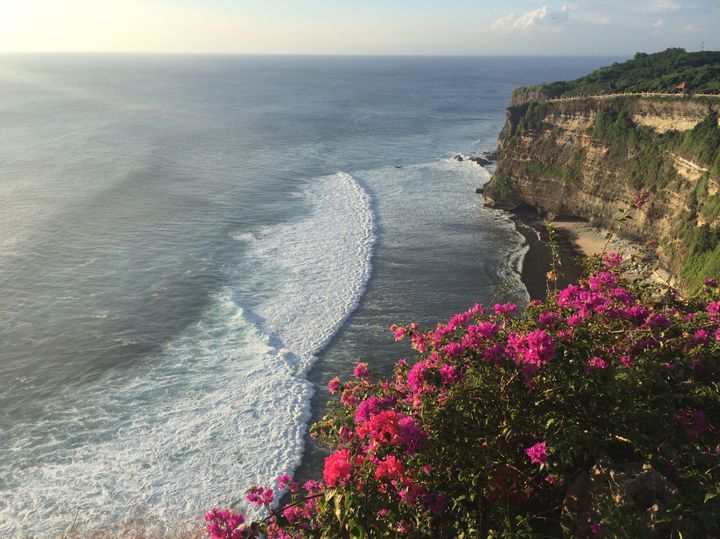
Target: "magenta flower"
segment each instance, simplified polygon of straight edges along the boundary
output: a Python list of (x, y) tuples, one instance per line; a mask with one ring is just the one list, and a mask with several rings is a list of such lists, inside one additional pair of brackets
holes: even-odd
[(327, 486), (332, 487), (341, 484), (350, 477), (351, 467), (349, 451), (344, 449), (336, 451), (325, 459), (323, 477)]
[(545, 441), (539, 442), (528, 448), (525, 451), (528, 456), (531, 460), (531, 464), (538, 464), (543, 465), (547, 464), (547, 448), (546, 443)]
[(404, 417), (398, 421), (398, 439), (406, 448), (407, 454), (413, 454), (420, 450), (427, 438), (426, 434), (415, 419), (411, 417)]
[(555, 358), (555, 351), (553, 341), (549, 334), (542, 330), (537, 330), (527, 334), (517, 333), (511, 333), (508, 337), (508, 353), (513, 356), (516, 362), (522, 366), (526, 374), (531, 374), (551, 360)]
[(501, 316), (505, 316), (517, 313), (517, 305), (510, 303), (506, 303), (504, 304), (495, 304), (494, 311), (497, 315)]
[(249, 490), (246, 496), (247, 501), (251, 503), (256, 506), (268, 506), (273, 502), (274, 498), (274, 494), (272, 488), (264, 488), (260, 486), (252, 486)]
[(430, 367), (429, 362), (421, 361), (414, 365), (408, 373), (407, 378), (407, 384), (413, 391), (417, 393), (421, 391), (424, 385), (424, 374)]
[(460, 381), (461, 377), (457, 370), (454, 366), (445, 364), (440, 369), (440, 374), (444, 384), (448, 385)]
[(358, 406), (356, 410), (355, 419), (356, 423), (360, 423), (369, 419), (374, 415), (381, 411), (381, 402), (377, 397), (372, 396), (367, 399), (363, 400)]
[(334, 377), (328, 384), (328, 389), (332, 394), (339, 392), (341, 386), (341, 382), (339, 378), (340, 377)]
[(368, 364), (366, 363), (361, 363), (363, 362), (357, 364), (353, 372), (355, 377), (360, 379), (368, 377), (369, 373), (368, 368)]
[(603, 256), (603, 260), (607, 268), (611, 268), (619, 266), (622, 262), (622, 256), (616, 252), (612, 252)]
[(380, 480), (386, 478), (390, 480), (397, 480), (405, 472), (405, 468), (402, 462), (392, 455), (389, 455), (377, 465), (375, 472), (375, 479)]
[(603, 359), (596, 356), (589, 359), (587, 363), (588, 368), (593, 369), (600, 370), (608, 368), (608, 363)]
[(633, 201), (633, 205), (638, 211), (642, 208), (646, 202), (648, 198), (648, 193), (644, 191), (640, 191), (635, 194)]
[(462, 355), (465, 351), (465, 346), (459, 343), (455, 342), (451, 342), (443, 347), (443, 351), (449, 357), (456, 357)]
[(549, 312), (544, 312), (539, 315), (538, 320), (538, 325), (546, 327), (552, 327), (558, 322), (561, 317), (559, 313), (548, 311)]
[(211, 539), (243, 539), (251, 536), (248, 529), (242, 525), (246, 519), (241, 513), (233, 513), (230, 509), (222, 510), (214, 508), (205, 515), (205, 519), (207, 523), (207, 531)]

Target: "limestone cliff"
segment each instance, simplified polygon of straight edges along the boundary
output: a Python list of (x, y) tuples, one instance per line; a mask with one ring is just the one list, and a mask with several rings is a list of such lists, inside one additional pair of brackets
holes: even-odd
[[(720, 143), (717, 113), (720, 109), (720, 97), (664, 97), (621, 96), (526, 102), (508, 107), (506, 122), (499, 140), (499, 161), (495, 175), (484, 190), (486, 205), (508, 209), (526, 205), (561, 216), (583, 217), (600, 226), (609, 227), (638, 191), (647, 193), (648, 201), (632, 220), (623, 224), (620, 234), (634, 240), (657, 240), (660, 260), (676, 275), (685, 275), (695, 286), (697, 278), (687, 267), (696, 254), (716, 250), (720, 261), (720, 171), (717, 147)], [(720, 270), (720, 263), (707, 264), (705, 259), (695, 262), (696, 272)]]

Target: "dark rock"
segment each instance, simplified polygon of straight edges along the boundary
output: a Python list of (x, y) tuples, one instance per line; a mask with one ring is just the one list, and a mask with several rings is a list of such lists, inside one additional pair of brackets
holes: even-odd
[(475, 193), (478, 194), (483, 194), (483, 187), (478, 187), (480, 188), (476, 188)]
[(460, 162), (464, 161), (463, 155), (457, 154), (452, 158), (456, 161)]
[(493, 162), (489, 160), (479, 156), (470, 156), (468, 159), (473, 162), (481, 166), (487, 166), (492, 164)]

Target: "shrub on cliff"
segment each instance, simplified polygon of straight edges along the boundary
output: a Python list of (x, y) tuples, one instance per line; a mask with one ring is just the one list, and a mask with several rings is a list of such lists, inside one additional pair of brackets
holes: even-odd
[[(269, 510), (266, 520), (246, 526), (236, 514), (214, 511), (207, 516), (212, 538), (248, 537), (263, 533), (270, 537), (506, 537), (513, 536), (696, 537), (715, 536), (720, 530), (720, 288), (710, 279), (703, 293), (687, 300), (628, 275), (619, 256), (613, 254), (590, 264), (589, 276), (540, 302), (532, 302), (521, 314), (513, 304), (497, 304), (490, 310), (478, 305), (429, 330), (412, 325), (392, 327), (395, 339), (409, 341), (416, 357), (398, 362), (392, 380), (375, 380), (364, 363), (357, 366), (352, 381), (333, 380), (329, 388), (340, 396), (312, 431), (331, 451), (325, 462), (323, 480), (300, 486), (284, 475), (273, 487), (252, 487), (247, 499)], [(290, 502), (281, 509), (271, 506), (277, 493), (290, 490)]]

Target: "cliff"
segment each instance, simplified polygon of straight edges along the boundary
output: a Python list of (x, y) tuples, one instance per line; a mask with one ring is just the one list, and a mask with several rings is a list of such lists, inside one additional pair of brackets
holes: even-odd
[(524, 204), (562, 216), (582, 217), (599, 226), (609, 227), (638, 192), (647, 194), (647, 203), (619, 231), (623, 237), (645, 243), (651, 239), (658, 242), (658, 255), (662, 263), (689, 288), (696, 288), (703, 276), (717, 276), (720, 272), (720, 132), (717, 113), (720, 109), (720, 96), (697, 97), (677, 96), (599, 96), (592, 98), (521, 102), (525, 99), (542, 99), (542, 90), (516, 94), (518, 104), (509, 106), (499, 145), (499, 159), (496, 173), (484, 190), (486, 205), (512, 210)]

